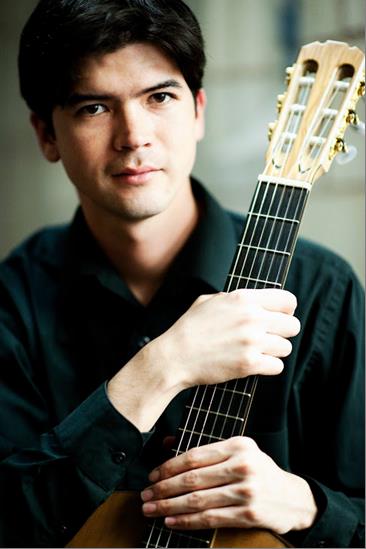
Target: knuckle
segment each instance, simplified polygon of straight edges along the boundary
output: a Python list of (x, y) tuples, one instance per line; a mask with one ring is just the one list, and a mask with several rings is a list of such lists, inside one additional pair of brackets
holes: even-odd
[(154, 497), (159, 499), (164, 497), (169, 494), (165, 483), (163, 482), (155, 485), (153, 490), (154, 494)]
[(245, 500), (247, 504), (248, 503), (253, 499), (254, 493), (253, 488), (247, 483), (239, 483), (236, 487), (236, 493), (240, 500)]
[(248, 523), (253, 525), (258, 524), (259, 519), (258, 514), (255, 510), (255, 509), (251, 507), (244, 509), (244, 515), (245, 519)]
[(183, 479), (184, 485), (187, 487), (191, 488), (195, 488), (198, 484), (198, 475), (196, 471), (192, 470), (184, 474)]
[(232, 301), (241, 305), (245, 303), (247, 303), (247, 295), (245, 290), (241, 289), (238, 289), (233, 291), (229, 294), (230, 296)]
[(164, 463), (160, 468), (160, 477), (161, 479), (165, 479), (170, 477), (172, 473), (172, 468), (169, 463)]
[(202, 500), (202, 495), (196, 492), (192, 492), (188, 497), (187, 501), (189, 509), (194, 511), (199, 510), (202, 508), (203, 501)]
[(215, 527), (216, 523), (215, 524), (216, 518), (215, 514), (213, 510), (208, 510), (202, 514), (202, 525), (204, 529), (211, 529)]
[(163, 500), (159, 502), (158, 507), (160, 512), (165, 515), (169, 515), (171, 512), (171, 504), (169, 500)]
[(232, 471), (238, 479), (242, 480), (243, 479), (247, 476), (248, 472), (248, 466), (243, 462), (239, 462), (233, 466)]
[(241, 436), (236, 436), (229, 439), (233, 451), (237, 452), (244, 451), (246, 447), (245, 438)]
[(189, 468), (193, 468), (192, 469), (197, 467), (199, 462), (199, 449), (197, 448), (193, 448), (187, 452), (185, 457), (186, 459), (186, 464)]

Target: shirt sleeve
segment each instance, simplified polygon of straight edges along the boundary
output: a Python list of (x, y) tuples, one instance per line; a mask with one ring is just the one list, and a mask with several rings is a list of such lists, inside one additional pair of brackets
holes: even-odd
[(129, 421), (117, 412), (108, 399), (103, 384), (99, 387), (57, 425), (50, 425), (50, 418), (54, 417), (51, 404), (47, 400), (40, 388), (41, 380), (37, 367), (30, 358), (28, 350), (31, 344), (26, 338), (21, 319), (7, 306), (5, 293), (0, 295), (0, 394), (1, 406), (0, 429), (0, 546), (64, 546), (79, 529), (88, 517), (123, 481), (127, 469), (142, 449), (144, 442), (142, 435)]
[(302, 435), (304, 443), (298, 463), (297, 473), (309, 482), (319, 509), (318, 516), (313, 527), (305, 531), (290, 533), (289, 537), (296, 547), (365, 547), (364, 510), (364, 291), (350, 268), (341, 260), (334, 267), (330, 277), (321, 277), (324, 285), (318, 287), (321, 303), (316, 305), (316, 316), (309, 315), (308, 330), (313, 336), (303, 340), (309, 348), (303, 368), (304, 374), (300, 382), (294, 385), (295, 399), (299, 421), (298, 430)]

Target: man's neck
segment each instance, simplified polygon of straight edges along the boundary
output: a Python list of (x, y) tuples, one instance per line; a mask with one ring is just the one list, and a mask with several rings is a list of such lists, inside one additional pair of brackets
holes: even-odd
[(101, 216), (93, 209), (87, 207), (82, 203), (84, 213), (88, 226), (101, 247), (137, 299), (144, 304), (148, 303), (161, 285), (168, 270), (175, 258), (189, 238), (197, 224), (199, 216), (199, 210), (198, 205), (193, 195), (191, 187), (187, 187), (180, 190), (185, 196), (177, 196), (166, 210), (159, 214), (150, 218), (134, 222), (111, 216)]

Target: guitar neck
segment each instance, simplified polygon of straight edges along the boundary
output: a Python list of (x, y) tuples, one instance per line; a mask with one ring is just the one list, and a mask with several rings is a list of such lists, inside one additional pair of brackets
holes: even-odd
[[(224, 290), (228, 292), (241, 288), (283, 288), (294, 250), (306, 202), (310, 191), (306, 184), (292, 184), (288, 181), (263, 177), (258, 183), (248, 214), (241, 239), (227, 278)], [(244, 433), (257, 382), (257, 376), (252, 376), (244, 379), (234, 380), (222, 384), (198, 387), (187, 409), (187, 414), (179, 430), (180, 434), (177, 444), (176, 453), (182, 453), (193, 447), (229, 438)]]
[[(299, 227), (310, 190), (306, 183), (293, 182), (283, 179), (262, 176), (259, 181), (248, 214), (241, 239), (223, 290), (227, 292), (242, 288), (283, 288), (296, 243)], [(244, 379), (232, 380), (222, 384), (201, 386), (197, 387), (190, 402), (186, 407), (186, 412), (182, 423), (178, 430), (177, 443), (174, 451), (176, 455), (187, 451), (191, 448), (227, 439), (231, 437), (244, 434), (246, 425), (258, 380), (258, 376), (251, 376)], [(150, 526), (150, 531), (146, 540), (146, 547), (162, 546), (167, 547), (207, 547), (211, 544), (213, 531), (185, 532), (177, 532), (164, 528), (163, 521), (155, 520)]]

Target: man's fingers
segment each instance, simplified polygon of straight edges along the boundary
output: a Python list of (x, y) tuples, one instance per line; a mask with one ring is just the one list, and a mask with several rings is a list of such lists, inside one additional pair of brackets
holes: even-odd
[(248, 303), (255, 303), (259, 304), (264, 308), (271, 311), (277, 311), (292, 315), (297, 307), (297, 299), (292, 293), (286, 290), (274, 289), (240, 289), (230, 292), (234, 295), (238, 293), (241, 293), (243, 297)]
[(167, 461), (159, 467), (155, 469), (150, 473), (149, 478), (151, 482), (155, 482), (166, 479), (184, 472), (187, 471), (219, 463), (225, 460), (230, 456), (230, 452), (226, 449), (226, 445), (221, 442), (194, 448)]
[(268, 333), (274, 334), (284, 337), (282, 338), (294, 337), (300, 332), (301, 326), (299, 319), (293, 316), (279, 312), (268, 312), (266, 327)]

